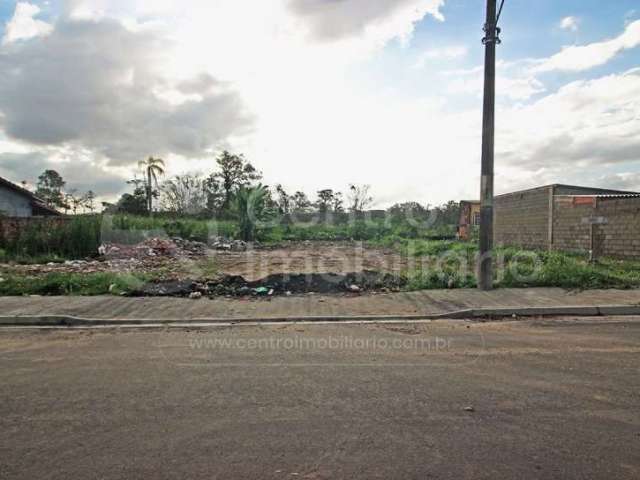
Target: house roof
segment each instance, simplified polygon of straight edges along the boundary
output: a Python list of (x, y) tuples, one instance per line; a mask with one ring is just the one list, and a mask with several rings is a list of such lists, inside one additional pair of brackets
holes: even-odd
[(61, 213), (55, 209), (47, 205), (45, 201), (38, 197), (30, 191), (0, 176), (0, 185), (30, 199), (33, 208), (42, 211), (46, 212), (52, 215), (61, 215)]
[(615, 199), (630, 198), (640, 198), (640, 193), (622, 193), (618, 194), (580, 194), (576, 195), (574, 194), (570, 194), (554, 195), (554, 197), (587, 198)]
[[(639, 192), (617, 190), (611, 189), (606, 189), (573, 185), (563, 184), (550, 184), (536, 187), (513, 192), (503, 193), (505, 194), (496, 195), (496, 198), (501, 197), (505, 197), (511, 195), (518, 194), (540, 190), (553, 188), (554, 190), (563, 189), (580, 190), (586, 193), (582, 194), (588, 196), (607, 195), (635, 195)], [(554, 194), (554, 196), (559, 196), (563, 195), (570, 196), (580, 196), (581, 194), (576, 193), (572, 194)]]

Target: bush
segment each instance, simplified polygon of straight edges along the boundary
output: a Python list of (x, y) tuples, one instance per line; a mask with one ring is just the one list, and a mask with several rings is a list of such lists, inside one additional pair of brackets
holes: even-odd
[(48, 259), (81, 258), (97, 254), (101, 239), (101, 215), (96, 215), (71, 217), (67, 222), (61, 222), (35, 221), (28, 224), (14, 240), (1, 242), (5, 259), (19, 259), (26, 262), (30, 259)]
[[(128, 215), (118, 215), (111, 217), (110, 226), (105, 230), (104, 241), (116, 241), (120, 243), (136, 243), (146, 238), (157, 236), (177, 237), (204, 242), (208, 242), (209, 238), (216, 236), (231, 238), (238, 238), (239, 229), (236, 223), (232, 221), (206, 220), (191, 218), (176, 219), (172, 218), (132, 216)], [(109, 226), (109, 221), (104, 223)]]

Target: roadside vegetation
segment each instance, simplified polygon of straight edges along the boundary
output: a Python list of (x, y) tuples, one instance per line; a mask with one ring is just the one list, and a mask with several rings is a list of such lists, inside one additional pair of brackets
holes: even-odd
[(152, 279), (142, 274), (138, 275), (114, 273), (49, 273), (40, 275), (8, 275), (3, 277), (0, 283), (0, 296), (40, 295), (46, 296), (69, 295), (104, 295), (108, 294), (117, 295), (128, 293), (138, 288), (146, 282)]
[(9, 239), (0, 238), (0, 262), (14, 261), (18, 263), (38, 263), (59, 262), (68, 259), (74, 259), (88, 257), (96, 254), (101, 243), (101, 236), (102, 218), (98, 215), (81, 215), (71, 217), (69, 222), (56, 222), (54, 217), (51, 222), (39, 222), (29, 223), (15, 238)]
[[(640, 287), (640, 262), (606, 259), (602, 259), (595, 263), (590, 263), (586, 254), (542, 251), (531, 251), (510, 247), (499, 247), (495, 249), (494, 272), (495, 285), (499, 288), (556, 287), (571, 289), (628, 288)], [(413, 290), (451, 288), (476, 288), (475, 266), (477, 262), (478, 248), (476, 243), (449, 241), (414, 241), (399, 241), (394, 245), (408, 258), (415, 258), (415, 265), (407, 273), (408, 289)]]

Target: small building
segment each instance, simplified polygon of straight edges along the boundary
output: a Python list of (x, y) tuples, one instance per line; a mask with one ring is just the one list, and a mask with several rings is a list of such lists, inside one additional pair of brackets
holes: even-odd
[(480, 201), (460, 201), (460, 214), (457, 232), (457, 237), (462, 240), (470, 240), (473, 230), (480, 225)]
[(28, 190), (0, 177), (0, 214), (9, 217), (53, 216), (59, 216), (61, 213), (50, 207), (41, 199)]
[(497, 196), (494, 201), (494, 241), (496, 245), (512, 246), (537, 250), (555, 250), (585, 252), (593, 252), (597, 249), (597, 254), (621, 258), (640, 258), (640, 194), (634, 192), (555, 184)]

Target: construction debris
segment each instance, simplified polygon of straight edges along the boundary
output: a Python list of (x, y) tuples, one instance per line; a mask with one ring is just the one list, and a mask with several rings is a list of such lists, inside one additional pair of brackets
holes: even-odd
[[(219, 296), (262, 296), (269, 297), (279, 294), (288, 296), (294, 293), (360, 293), (366, 291), (398, 291), (405, 285), (406, 281), (403, 277), (371, 271), (358, 272), (360, 273), (338, 274), (333, 273), (323, 274), (283, 274), (271, 275), (263, 279), (255, 281), (247, 281), (242, 276), (224, 275), (217, 279), (204, 282), (186, 281), (171, 281), (151, 282), (144, 285), (131, 294), (134, 296), (179, 296), (193, 298), (199, 298), (204, 295), (212, 297)], [(196, 297), (191, 294), (200, 294)]]
[(112, 244), (105, 244), (100, 247), (99, 251), (104, 252), (104, 257), (108, 259), (143, 259), (146, 257), (185, 257), (204, 256), (206, 253), (207, 245), (201, 242), (186, 240), (177, 237), (171, 239), (155, 238), (151, 238), (134, 245)]
[[(241, 240), (234, 240), (228, 239), (224, 237), (212, 237), (209, 242), (210, 248), (217, 250), (225, 251), (242, 252), (247, 251), (248, 247), (247, 243)], [(254, 243), (254, 247), (256, 246)]]

